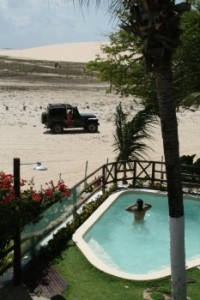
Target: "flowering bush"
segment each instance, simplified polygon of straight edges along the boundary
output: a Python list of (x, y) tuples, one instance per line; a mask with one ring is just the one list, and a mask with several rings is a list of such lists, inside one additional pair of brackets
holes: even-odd
[[(47, 185), (46, 189), (41, 189), (41, 191), (35, 191), (34, 188), (34, 182), (32, 181), (28, 182), (24, 180), (21, 180), (20, 185), (25, 187), (26, 183), (29, 187), (28, 189), (23, 189), (20, 196), (20, 201), (22, 203), (25, 201), (39, 202), (44, 206), (51, 204), (56, 201), (60, 200), (64, 197), (69, 197), (70, 193), (69, 189), (65, 184), (63, 180), (59, 180), (57, 184), (58, 185), (54, 185), (53, 180), (45, 184)], [(0, 172), (0, 204), (5, 203), (10, 203), (10, 202), (19, 200), (16, 197), (14, 189), (14, 176), (10, 174), (5, 174), (4, 172)]]
[(14, 186), (14, 179), (13, 175), (0, 172), (0, 243), (2, 248), (8, 244), (15, 234), (17, 228), (23, 229), (25, 225), (31, 223), (31, 222), (36, 223), (40, 218), (42, 212), (48, 207), (54, 203), (58, 201), (62, 201), (63, 197), (69, 197), (70, 193), (69, 189), (65, 184), (63, 180), (59, 180), (55, 186), (52, 180), (46, 184), (46, 188), (39, 191), (35, 190), (33, 181), (28, 182), (22, 179), (20, 183), (21, 187), (21, 192), (20, 197), (16, 197)]

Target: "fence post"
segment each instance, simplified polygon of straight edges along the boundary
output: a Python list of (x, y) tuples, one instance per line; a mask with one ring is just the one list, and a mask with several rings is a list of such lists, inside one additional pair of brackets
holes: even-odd
[(152, 173), (151, 184), (154, 185), (155, 179), (155, 162), (153, 162), (152, 165)]
[(118, 164), (116, 161), (114, 164), (114, 183), (117, 184), (117, 175), (118, 171), (117, 168)]
[(102, 172), (102, 192), (105, 193), (106, 179), (106, 167), (107, 166), (103, 165)]
[(127, 184), (127, 178), (126, 180), (127, 175), (126, 177), (127, 174), (126, 169), (126, 161), (124, 161), (123, 164), (124, 173), (122, 182), (123, 184)]
[[(17, 219), (19, 218), (15, 218), (19, 221), (15, 224), (14, 249), (14, 284), (16, 285), (20, 285), (21, 281), (21, 239), (20, 220)], [(20, 198), (20, 159), (15, 157), (13, 162), (14, 164), (14, 171), (13, 169), (14, 177), (14, 189), (16, 198)], [(17, 211), (15, 212), (18, 213)], [(17, 206), (16, 209), (17, 210)]]
[(77, 209), (77, 204), (76, 206), (77, 201), (77, 197), (76, 188), (73, 188), (71, 191), (72, 200), (73, 204), (72, 212), (73, 216), (73, 219), (76, 215)]
[(137, 163), (138, 162), (134, 161), (134, 165), (133, 176), (133, 185), (134, 187), (136, 183), (137, 169)]
[(164, 178), (163, 173), (163, 156), (161, 156), (161, 180), (165, 179)]
[(86, 161), (85, 172), (85, 179), (84, 186), (86, 189), (87, 185), (87, 179), (86, 181), (87, 175), (88, 165), (88, 161)]

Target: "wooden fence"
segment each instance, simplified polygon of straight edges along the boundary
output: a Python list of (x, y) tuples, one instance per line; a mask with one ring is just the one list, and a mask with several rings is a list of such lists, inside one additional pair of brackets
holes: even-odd
[[(115, 184), (120, 185), (127, 184), (133, 187), (141, 187), (159, 189), (166, 189), (167, 185), (166, 172), (165, 163), (157, 161), (141, 161), (137, 160), (131, 161), (127, 161), (113, 162), (105, 164), (99, 168), (89, 175), (84, 179), (72, 187), (72, 190), (76, 190), (78, 191), (75, 196), (78, 199), (74, 199), (74, 203), (76, 202), (77, 207), (87, 200), (95, 193), (99, 190), (104, 190), (110, 185)], [(200, 174), (195, 174), (193, 166), (186, 165), (182, 165), (182, 181), (183, 191), (188, 192), (199, 193), (200, 187)]]

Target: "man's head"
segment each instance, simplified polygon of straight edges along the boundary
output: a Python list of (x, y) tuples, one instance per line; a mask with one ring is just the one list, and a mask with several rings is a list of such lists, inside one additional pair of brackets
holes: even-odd
[(143, 208), (143, 200), (142, 199), (138, 199), (137, 202), (139, 211), (140, 210), (144, 209)]

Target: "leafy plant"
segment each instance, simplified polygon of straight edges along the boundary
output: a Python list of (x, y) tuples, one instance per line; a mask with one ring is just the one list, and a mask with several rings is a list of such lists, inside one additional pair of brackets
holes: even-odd
[[(200, 177), (197, 177), (194, 175), (200, 175), (200, 158), (196, 159), (196, 161), (194, 161), (194, 159), (196, 156), (196, 154), (192, 154), (194, 155), (184, 155), (180, 157), (180, 161), (182, 166), (182, 173), (184, 173), (184, 175), (182, 175), (182, 179), (193, 181), (195, 180), (199, 182), (200, 181)], [(190, 175), (192, 176), (189, 176)], [(194, 177), (195, 176), (195, 179)]]
[(164, 300), (165, 298), (163, 294), (159, 292), (152, 292), (151, 297), (152, 300)]
[(85, 185), (85, 193), (89, 193), (93, 192), (93, 188), (94, 190), (93, 186), (87, 183)]
[[(4, 271), (13, 261), (13, 252), (9, 252), (8, 254), (4, 256), (3, 254), (2, 257), (0, 260), (0, 273)], [(8, 251), (11, 246), (11, 243), (7, 245), (2, 249), (1, 248), (0, 255), (3, 253), (6, 253), (7, 249)]]
[[(144, 65), (142, 53), (142, 45), (140, 40), (129, 31), (126, 32), (121, 29), (109, 35), (110, 43), (101, 47), (102, 51), (105, 55), (104, 57), (96, 56), (96, 60), (88, 63), (86, 69), (89, 74), (93, 73), (96, 76), (101, 80), (110, 84), (108, 92), (115, 91), (124, 96), (132, 96), (135, 104), (142, 103), (143, 106), (148, 106), (150, 103), (158, 112), (157, 98), (154, 79), (151, 73), (147, 73), (144, 69)], [(181, 42), (173, 56), (173, 69), (174, 85), (176, 92), (176, 102), (177, 108), (182, 107), (188, 109), (192, 107), (199, 107), (200, 103), (200, 93), (199, 89), (200, 67), (199, 61), (200, 43), (200, 33), (197, 29), (200, 25), (200, 17), (199, 19), (200, 6), (198, 0), (192, 1), (193, 9), (181, 16), (180, 24), (181, 30)], [(151, 45), (150, 41), (145, 45)]]
[(146, 145), (145, 140), (151, 137), (150, 132), (151, 127), (155, 122), (155, 113), (153, 109), (149, 107), (143, 110), (138, 112), (131, 120), (128, 119), (128, 115), (123, 111), (121, 103), (116, 107), (115, 120), (114, 146), (115, 147), (114, 151), (118, 152), (116, 159), (118, 161), (123, 160), (144, 158), (143, 157), (144, 152), (150, 148)]

